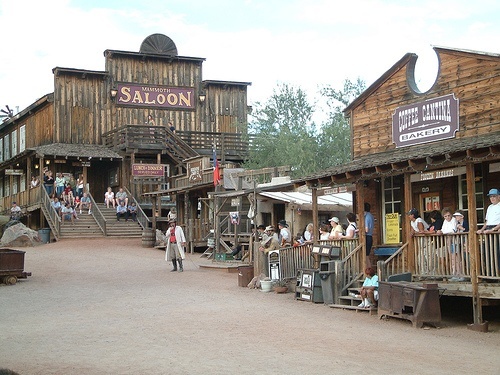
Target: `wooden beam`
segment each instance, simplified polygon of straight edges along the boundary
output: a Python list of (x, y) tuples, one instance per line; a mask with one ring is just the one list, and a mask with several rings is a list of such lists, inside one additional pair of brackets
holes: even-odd
[(478, 239), (476, 231), (477, 225), (476, 208), (476, 191), (474, 163), (470, 162), (466, 165), (467, 194), (469, 218), (469, 229), (468, 243), (471, 272), (472, 293), (473, 309), (473, 321), (475, 325), (482, 324), (482, 309), (479, 297), (478, 284), (479, 262), (478, 263), (479, 256)]
[(406, 170), (409, 166), (409, 165), (408, 161), (401, 161), (403, 162), (391, 163), (391, 166), (392, 170), (401, 171), (402, 171)]
[(490, 154), (490, 149), (488, 148), (480, 148), (482, 149), (470, 150), (472, 149), (467, 150), (467, 156), (474, 159), (479, 159), (488, 157)]
[(385, 173), (392, 170), (392, 169), (391, 165), (387, 164), (384, 165), (376, 166), (375, 169), (377, 173)]
[(371, 168), (364, 168), (361, 170), (361, 174), (365, 176), (371, 176), (376, 173), (376, 169), (373, 167), (369, 167)]
[(408, 162), (409, 166), (413, 168), (416, 171), (420, 171), (424, 170), (427, 165), (426, 159), (409, 159)]
[(411, 210), (413, 206), (412, 197), (411, 177), (411, 173), (404, 173), (404, 210), (402, 220), (402, 224), (405, 241), (408, 242), (408, 269), (413, 273), (415, 273), (414, 253), (415, 251), (413, 242), (411, 234), (411, 225), (409, 220), (406, 216), (406, 213)]

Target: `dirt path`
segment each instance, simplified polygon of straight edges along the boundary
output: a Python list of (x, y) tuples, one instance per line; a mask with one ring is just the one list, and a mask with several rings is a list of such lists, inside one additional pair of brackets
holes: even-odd
[(25, 270), (34, 275), (13, 286), (0, 285), (0, 368), (9, 368), (23, 375), (44, 374), (361, 374), (400, 374), (405, 373), (434, 374), (498, 374), (500, 370), (500, 334), (498, 326), (493, 326), (493, 331), (485, 334), (467, 330), (463, 324), (444, 323), (441, 329), (414, 329), (409, 322), (392, 319), (386, 321), (367, 314), (333, 309), (323, 305), (295, 300), (292, 293), (281, 295), (238, 287), (237, 274), (197, 268), (200, 262), (206, 262), (197, 254), (187, 257), (184, 273), (172, 273), (163, 258), (164, 251), (141, 248), (141, 239), (127, 240), (66, 240), (26, 250)]

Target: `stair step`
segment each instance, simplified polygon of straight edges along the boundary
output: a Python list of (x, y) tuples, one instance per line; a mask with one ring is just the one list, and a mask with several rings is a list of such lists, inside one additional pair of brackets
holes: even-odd
[(337, 299), (339, 299), (339, 304), (350, 306), (356, 306), (362, 301), (361, 297), (347, 296), (341, 296)]
[(329, 307), (333, 308), (337, 308), (349, 310), (354, 310), (357, 312), (363, 311), (368, 312), (369, 312), (370, 315), (376, 315), (378, 311), (378, 310), (376, 307), (364, 308), (356, 306), (343, 305), (339, 304), (330, 304)]

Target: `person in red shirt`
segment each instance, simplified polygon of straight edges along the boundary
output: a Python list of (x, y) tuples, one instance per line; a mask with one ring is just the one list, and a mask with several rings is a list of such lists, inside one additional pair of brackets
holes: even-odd
[[(183, 272), (183, 259), (185, 259), (185, 253), (184, 248), (186, 245), (186, 241), (184, 233), (182, 227), (176, 225), (176, 220), (172, 219), (169, 222), (169, 227), (166, 232), (165, 235), (167, 239), (167, 243), (165, 259), (167, 261), (172, 261), (173, 267), (172, 272), (179, 270), (179, 272)], [(179, 269), (177, 269), (177, 261), (179, 264)]]

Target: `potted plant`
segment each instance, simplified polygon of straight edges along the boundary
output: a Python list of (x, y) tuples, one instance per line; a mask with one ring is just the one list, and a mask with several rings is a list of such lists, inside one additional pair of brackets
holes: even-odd
[(274, 283), (274, 291), (277, 293), (287, 293), (288, 291), (288, 282), (285, 280), (276, 280)]

